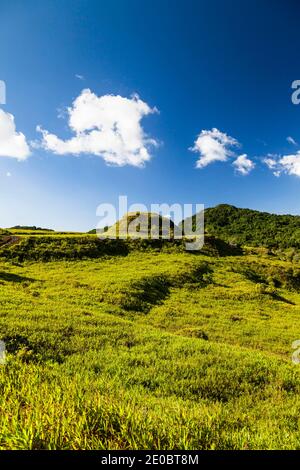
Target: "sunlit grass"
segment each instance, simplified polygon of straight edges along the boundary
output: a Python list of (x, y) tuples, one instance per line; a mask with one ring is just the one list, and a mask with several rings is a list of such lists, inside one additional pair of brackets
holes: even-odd
[[(300, 382), (300, 368), (291, 362), (291, 342), (300, 338), (300, 296), (298, 292), (296, 266), (265, 254), (216, 258), (177, 252), (133, 251), (127, 255), (74, 261), (0, 262), (0, 339), (5, 340), (8, 352), (7, 364), (0, 367), (0, 449), (218, 449), (299, 448)], [(274, 288), (279, 275), (281, 284)]]

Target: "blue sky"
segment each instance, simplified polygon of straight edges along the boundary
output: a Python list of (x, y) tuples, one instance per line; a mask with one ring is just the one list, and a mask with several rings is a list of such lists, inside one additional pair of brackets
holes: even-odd
[[(279, 213), (299, 214), (300, 178), (299, 148), (300, 136), (300, 107), (291, 102), (292, 82), (300, 78), (299, 52), (300, 48), (299, 21), (300, 6), (296, 1), (264, 0), (255, 1), (213, 0), (157, 1), (113, 0), (107, 1), (51, 0), (0, 1), (1, 28), (0, 33), (0, 80), (5, 81), (7, 89), (6, 105), (0, 105), (0, 189), (1, 204), (0, 227), (20, 224), (45, 226), (57, 229), (87, 230), (97, 225), (96, 208), (100, 203), (117, 203), (118, 195), (127, 195), (129, 203), (202, 203), (207, 207), (222, 203)], [(120, 141), (96, 145), (99, 151), (93, 153), (89, 134), (92, 129), (82, 128), (88, 139), (82, 143), (79, 129), (88, 117), (89, 106), (72, 104), (86, 89), (90, 90), (88, 97), (101, 107), (105, 96), (121, 97), (120, 106), (116, 101), (107, 101), (106, 113), (115, 112), (121, 123), (130, 123), (137, 108), (137, 93), (142, 106), (149, 108), (132, 126), (134, 137), (139, 136), (135, 151), (141, 156), (141, 165), (132, 164), (134, 155), (119, 148)], [(6, 157), (1, 135), (1, 123), (6, 122), (8, 113), (14, 117), (16, 129)], [(21, 158), (12, 147), (21, 132), (31, 155)], [(224, 161), (215, 161), (210, 144), (214, 144), (214, 127), (220, 134), (218, 154)], [(241, 155), (249, 163), (243, 175), (233, 163)], [(101, 135), (103, 122), (95, 123), (98, 115), (96, 111), (91, 126), (98, 129), (98, 137), (103, 140), (108, 135)], [(132, 144), (126, 133), (120, 137), (127, 150)], [(237, 141), (240, 145), (226, 145), (224, 134)], [(201, 140), (201, 131), (209, 131), (209, 142)], [(199, 136), (198, 151), (190, 151)], [(75, 127), (70, 128), (69, 117), (74, 115)], [(56, 136), (55, 144), (46, 140), (49, 135)], [(49, 134), (36, 131), (38, 125)], [(66, 113), (67, 107), (71, 107), (71, 116)], [(77, 156), (71, 152), (70, 148), (76, 148)], [(296, 143), (287, 142), (289, 135)]]

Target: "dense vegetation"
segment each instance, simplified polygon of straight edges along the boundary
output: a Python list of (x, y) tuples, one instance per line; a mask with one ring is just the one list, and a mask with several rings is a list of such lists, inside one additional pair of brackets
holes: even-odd
[[(247, 209), (236, 208), (230, 205), (223, 204), (205, 210), (205, 231), (231, 243), (235, 243), (243, 245), (262, 246), (273, 248), (287, 248), (291, 247), (300, 249), (300, 216), (286, 215), (279, 215)], [(193, 226), (195, 231), (195, 216), (193, 219)]]
[(8, 361), (0, 367), (0, 449), (300, 449), (300, 366), (291, 361), (292, 343), (300, 338), (300, 271), (297, 255), (289, 251), (247, 247), (242, 250), (213, 236), (207, 236), (202, 252), (185, 252), (183, 241), (149, 240), (98, 240), (95, 235), (69, 234), (14, 229), (0, 237), (0, 339), (5, 341)]
[[(40, 234), (38, 236), (31, 233), (27, 236), (22, 236), (14, 234), (9, 237), (0, 235), (0, 259), (13, 260), (19, 262), (27, 260), (32, 261), (70, 260), (91, 259), (100, 258), (110, 256), (125, 256), (132, 251), (171, 252), (181, 252), (185, 251), (185, 240), (164, 240), (160, 239), (156, 240), (140, 239), (107, 239), (99, 240), (97, 236), (89, 235), (59, 235), (52, 236)], [(206, 241), (201, 253), (213, 256), (220, 256), (241, 254), (241, 250), (222, 241), (214, 237), (207, 237)]]
[(28, 231), (40, 231), (53, 232), (53, 230), (51, 229), (44, 228), (33, 226), (22, 226), (18, 225), (10, 228), (13, 230), (17, 230), (24, 231), (30, 230)]

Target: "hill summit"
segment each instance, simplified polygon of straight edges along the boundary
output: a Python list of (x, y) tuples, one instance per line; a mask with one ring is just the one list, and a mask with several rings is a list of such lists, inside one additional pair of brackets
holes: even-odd
[[(226, 204), (222, 204), (204, 210), (204, 218), (205, 232), (220, 238), (230, 243), (255, 246), (263, 246), (273, 248), (300, 248), (300, 216), (288, 215), (279, 215), (250, 209), (240, 208)], [(193, 215), (193, 227), (196, 223), (196, 219)]]
[(167, 217), (161, 216), (160, 214), (148, 212), (140, 212), (128, 212), (118, 221), (107, 230), (104, 234), (106, 237), (127, 238), (136, 239), (134, 238), (155, 239), (155, 238), (162, 239), (173, 239), (175, 235), (181, 235), (181, 229), (175, 225), (173, 221)]

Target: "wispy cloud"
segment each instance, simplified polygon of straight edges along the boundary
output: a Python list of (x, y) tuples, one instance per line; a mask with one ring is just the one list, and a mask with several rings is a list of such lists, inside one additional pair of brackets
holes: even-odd
[(42, 147), (47, 150), (59, 155), (72, 154), (76, 155), (85, 154), (92, 154), (103, 158), (107, 164), (120, 166), (129, 165), (140, 167), (151, 159), (150, 147), (158, 145), (155, 139), (148, 138), (141, 125), (141, 121), (144, 116), (157, 112), (157, 108), (152, 108), (136, 95), (128, 98), (117, 95), (105, 95), (99, 97), (86, 88), (75, 100), (68, 110), (68, 123), (71, 130), (75, 135), (71, 139), (63, 140), (54, 134), (52, 134), (38, 126), (37, 130), (42, 133)]
[(286, 139), (288, 143), (289, 143), (296, 146), (297, 144), (298, 146), (297, 142), (292, 138), (294, 137), (288, 136)]
[(278, 165), (278, 161), (279, 159), (278, 155), (270, 154), (267, 155), (267, 156), (263, 158), (263, 162), (269, 169), (273, 171), (273, 173), (276, 172), (277, 173), (276, 176), (279, 176), (276, 169)]

